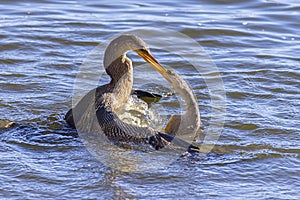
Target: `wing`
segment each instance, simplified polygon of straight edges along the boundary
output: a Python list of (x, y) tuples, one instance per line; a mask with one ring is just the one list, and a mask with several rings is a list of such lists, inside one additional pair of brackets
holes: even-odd
[[(100, 86), (91, 90), (77, 103), (75, 107), (69, 110), (66, 114), (64, 118), (68, 125), (72, 128), (76, 128), (75, 123), (76, 125), (75, 121), (78, 121), (76, 122), (80, 121), (83, 115), (83, 113), (87, 111), (91, 105), (97, 104), (98, 103), (97, 100), (101, 100), (101, 97), (104, 92), (106, 92), (107, 86), (108, 85), (102, 85), (104, 86)], [(74, 118), (74, 109), (76, 113), (77, 112), (76, 116), (76, 120)]]
[(131, 125), (126, 123), (119, 119), (119, 118), (111, 109), (101, 105), (96, 109), (96, 115), (100, 126), (105, 135), (111, 140), (118, 142), (123, 143), (123, 142), (128, 143), (132, 142), (138, 144), (146, 144), (150, 145), (157, 150), (161, 149), (172, 143), (173, 145), (178, 146), (185, 147), (189, 153), (199, 152), (199, 148), (171, 135), (157, 131), (149, 127), (140, 127)]
[(163, 148), (165, 146), (171, 142), (167, 140), (172, 138), (164, 138), (160, 135), (163, 134), (149, 127), (140, 127), (131, 125), (126, 123), (119, 119), (119, 118), (110, 108), (103, 105), (100, 105), (96, 110), (96, 115), (100, 126), (105, 135), (111, 140), (117, 142), (121, 142), (150, 145), (157, 150)]

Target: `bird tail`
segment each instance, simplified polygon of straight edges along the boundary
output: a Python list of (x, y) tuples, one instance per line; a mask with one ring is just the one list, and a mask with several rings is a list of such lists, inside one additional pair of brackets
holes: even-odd
[(173, 142), (173, 144), (179, 146), (183, 147), (187, 147), (187, 152), (190, 153), (200, 153), (200, 148), (183, 140), (172, 135), (167, 134), (163, 133), (159, 133), (160, 137), (164, 139), (165, 140), (170, 143)]

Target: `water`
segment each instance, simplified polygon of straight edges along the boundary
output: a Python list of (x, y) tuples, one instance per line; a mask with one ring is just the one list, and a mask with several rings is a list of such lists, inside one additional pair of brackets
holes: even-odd
[[(1, 128), (10, 121), (16, 122), (14, 127), (0, 129), (0, 194), (3, 199), (77, 198), (94, 199), (122, 198), (133, 199), (181, 198), (214, 199), (239, 199), (243, 197), (250, 199), (299, 199), (300, 173), (299, 91), (300, 81), (299, 71), (300, 51), (299, 23), (300, 5), (298, 1), (290, 0), (286, 2), (273, 0), (265, 1), (251, 1), (245, 0), (237, 3), (233, 1), (191, 1), (168, 3), (153, 0), (146, 3), (130, 1), (121, 4), (110, 1), (64, 1), (50, 0), (42, 2), (31, 0), (26, 2), (10, 1), (1, 1), (0, 6), (0, 50), (0, 88)], [(199, 42), (215, 62), (221, 74), (226, 92), (226, 120), (222, 134), (212, 152), (202, 159), (194, 158), (180, 158), (171, 165), (158, 171), (141, 173), (135, 172), (129, 173), (111, 169), (91, 156), (75, 133), (64, 124), (63, 117), (72, 102), (73, 83), (81, 64), (88, 55), (99, 43), (103, 44), (116, 34), (142, 27), (168, 28), (185, 34)], [(190, 82), (198, 99), (204, 130), (209, 123), (211, 110), (209, 93), (202, 78), (196, 75), (177, 57), (156, 47), (152, 52), (159, 61), (173, 67)], [(166, 95), (161, 103), (170, 113), (178, 111), (173, 95)], [(130, 54), (135, 63), (143, 63), (136, 55)], [(152, 89), (163, 93), (166, 89), (153, 86)], [(136, 86), (146, 86), (143, 82), (136, 81)]]

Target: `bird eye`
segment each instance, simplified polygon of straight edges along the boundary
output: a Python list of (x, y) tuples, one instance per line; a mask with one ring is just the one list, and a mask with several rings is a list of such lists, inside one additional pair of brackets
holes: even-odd
[(170, 75), (174, 76), (174, 72), (170, 70), (167, 70), (167, 73)]

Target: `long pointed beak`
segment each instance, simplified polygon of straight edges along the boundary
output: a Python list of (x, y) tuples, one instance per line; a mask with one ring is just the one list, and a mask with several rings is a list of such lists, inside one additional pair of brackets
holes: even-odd
[(146, 61), (151, 64), (154, 68), (155, 69), (161, 74), (164, 76), (166, 75), (167, 71), (164, 67), (160, 65), (160, 64), (148, 51), (144, 50), (136, 50), (136, 51), (140, 57), (141, 57)]

